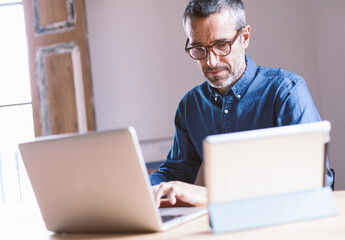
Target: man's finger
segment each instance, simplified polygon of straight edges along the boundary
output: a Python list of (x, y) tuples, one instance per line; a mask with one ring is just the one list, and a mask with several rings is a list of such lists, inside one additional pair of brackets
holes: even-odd
[(166, 193), (170, 203), (173, 205), (175, 205), (177, 200), (176, 199), (176, 194), (177, 194), (175, 189), (172, 185), (168, 190), (170, 190), (166, 192), (168, 193)]
[(165, 195), (166, 195), (167, 192), (169, 187), (169, 184), (165, 183), (161, 183), (158, 188), (155, 194), (155, 198), (157, 205), (158, 208), (160, 205), (160, 199)]

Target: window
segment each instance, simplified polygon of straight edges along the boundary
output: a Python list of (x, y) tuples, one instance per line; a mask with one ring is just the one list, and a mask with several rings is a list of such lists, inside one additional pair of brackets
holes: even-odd
[(27, 203), (31, 203), (34, 199), (31, 187), (24, 168), (18, 149), (18, 143), (34, 139), (34, 132), (30, 88), (30, 83), (28, 65), (27, 48), (23, 8), (22, 1), (6, 0), (0, 0), (0, 30), (1, 34), (0, 41), (0, 138), (0, 206), (16, 205)]

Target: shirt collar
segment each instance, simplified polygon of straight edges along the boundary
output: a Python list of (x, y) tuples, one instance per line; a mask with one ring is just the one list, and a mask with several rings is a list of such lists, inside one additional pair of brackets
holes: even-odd
[[(256, 67), (257, 67), (253, 60), (251, 60), (246, 54), (245, 57), (246, 63), (246, 67), (245, 71), (241, 77), (225, 94), (226, 95), (230, 94), (230, 92), (232, 92), (234, 96), (238, 99), (242, 98), (253, 80), (255, 76), (256, 71)], [(220, 94), (212, 87), (208, 84), (209, 91), (216, 97), (220, 97)]]

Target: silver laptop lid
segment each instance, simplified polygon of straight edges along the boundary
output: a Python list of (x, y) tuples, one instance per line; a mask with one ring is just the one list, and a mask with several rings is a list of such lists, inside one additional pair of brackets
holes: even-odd
[(146, 169), (134, 128), (127, 128), (119, 130), (91, 133), (80, 135), (78, 134), (55, 136), (19, 145), (23, 160), (37, 199), (42, 215), (48, 229), (55, 232), (106, 232), (129, 231), (158, 231), (160, 227), (160, 218), (149, 189), (150, 185)]
[(203, 143), (203, 150), (205, 166), (205, 177), (210, 203), (214, 203), (239, 200), (287, 193), (319, 188), (323, 186), (324, 182), (325, 164), (325, 143), (330, 142), (330, 123), (326, 121), (313, 123), (271, 128), (226, 134), (216, 135), (207, 137)]

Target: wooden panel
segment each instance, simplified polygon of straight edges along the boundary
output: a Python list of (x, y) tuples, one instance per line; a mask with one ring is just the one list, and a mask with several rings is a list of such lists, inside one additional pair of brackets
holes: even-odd
[(67, 21), (67, 13), (66, 0), (38, 0), (38, 8), (41, 26), (43, 26), (59, 22), (66, 21)]
[(78, 122), (76, 106), (76, 100), (74, 84), (73, 73), (73, 65), (71, 55), (69, 52), (64, 54), (49, 56), (45, 58), (46, 66), (46, 70), (47, 84), (49, 104), (50, 114), (51, 134), (74, 132), (78, 131)]
[(33, 0), (33, 9), (34, 17), (35, 33), (36, 35), (49, 33), (61, 31), (72, 30), (76, 22), (76, 18), (75, 11), (76, 13), (75, 4), (75, 0)]
[(36, 78), (38, 91), (39, 107), (39, 113), (41, 125), (41, 134), (46, 135), (79, 131), (83, 132), (87, 131), (87, 123), (83, 82), (82, 76), (80, 52), (75, 42), (71, 42), (36, 48)]

